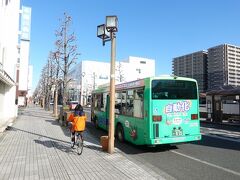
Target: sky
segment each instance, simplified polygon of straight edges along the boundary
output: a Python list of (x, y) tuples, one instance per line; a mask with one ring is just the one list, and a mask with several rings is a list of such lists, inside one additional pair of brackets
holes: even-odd
[(156, 75), (165, 74), (172, 74), (172, 58), (202, 50), (206, 50), (211, 47), (226, 43), (240, 46), (240, 1), (238, 0), (174, 0), (22, 0), (22, 5), (27, 6), (32, 8), (31, 30), (30, 51), (30, 64), (33, 65), (33, 89), (35, 88), (39, 80), (42, 68), (47, 63), (47, 59), (50, 51), (55, 51), (54, 43), (56, 39), (55, 32), (59, 27), (60, 23), (59, 19), (62, 19), (65, 12), (72, 17), (72, 22), (71, 31), (76, 33), (77, 38), (78, 52), (81, 54), (77, 61), (78, 63), (83, 60), (95, 60), (99, 61), (110, 62), (110, 42), (103, 46), (101, 40), (96, 35), (97, 26), (101, 24), (105, 23), (105, 17), (109, 15), (114, 15), (118, 16), (118, 31), (116, 35), (116, 60), (127, 60), (129, 56), (141, 57), (155, 59), (156, 67)]

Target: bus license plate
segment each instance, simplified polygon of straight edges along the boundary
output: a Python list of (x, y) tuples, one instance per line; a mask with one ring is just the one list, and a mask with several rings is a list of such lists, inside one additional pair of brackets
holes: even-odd
[(182, 130), (176, 129), (174, 129), (173, 132), (173, 136), (182, 136), (183, 134)]

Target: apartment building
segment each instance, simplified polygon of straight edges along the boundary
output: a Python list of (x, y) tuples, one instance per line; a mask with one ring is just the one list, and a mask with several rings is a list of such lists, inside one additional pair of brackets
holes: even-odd
[(228, 85), (235, 86), (240, 86), (240, 47), (238, 46), (227, 44), (222, 44), (208, 49), (208, 88), (209, 90), (216, 89), (220, 87)]
[[(100, 85), (105, 84), (110, 82), (110, 62), (104, 62), (87, 60), (83, 60), (80, 64), (78, 64), (74, 67), (70, 73), (70, 76), (72, 80), (69, 85), (69, 90), (70, 99), (80, 101), (84, 106), (89, 101), (89, 97), (91, 94), (92, 90), (96, 89)], [(115, 65), (115, 74), (116, 84), (143, 78), (148, 77), (155, 76), (155, 60), (146, 58), (129, 56), (127, 60), (117, 61)]]
[(15, 87), (16, 77), (16, 65), (18, 57), (19, 57), (18, 52), (18, 48), (19, 16), (20, 0), (11, 1), (9, 0), (0, 1), (0, 131), (3, 131), (6, 126), (17, 117), (17, 106), (15, 103), (16, 85)]
[(196, 52), (178, 57), (173, 58), (172, 66), (172, 70), (173, 74), (178, 76), (187, 77), (193, 78), (197, 80), (199, 88), (199, 92), (206, 92), (207, 88), (207, 52), (205, 51), (199, 51), (197, 52)]

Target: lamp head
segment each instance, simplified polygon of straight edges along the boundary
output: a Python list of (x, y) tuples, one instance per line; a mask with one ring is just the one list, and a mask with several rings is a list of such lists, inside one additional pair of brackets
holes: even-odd
[(117, 32), (118, 30), (118, 20), (117, 16), (106, 16), (106, 30), (109, 32)]
[(102, 39), (106, 39), (110, 37), (110, 33), (106, 30), (106, 25), (104, 24), (100, 24), (102, 25), (97, 26), (97, 37), (101, 38)]

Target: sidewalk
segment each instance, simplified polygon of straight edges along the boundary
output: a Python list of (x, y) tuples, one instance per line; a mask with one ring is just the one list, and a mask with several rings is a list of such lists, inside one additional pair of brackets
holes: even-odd
[(130, 161), (123, 153), (116, 149), (115, 153), (111, 155), (102, 151), (99, 140), (94, 138), (87, 130), (84, 134), (84, 147), (82, 155), (77, 155), (76, 150), (70, 148), (70, 134), (65, 127), (61, 127), (59, 123), (51, 116), (51, 112), (44, 111), (38, 107), (31, 107), (24, 110), (22, 113), (14, 123), (10, 129), (0, 134), (0, 179), (54, 179), (104, 179), (102, 180), (111, 179), (164, 179), (149, 168), (142, 164)]

